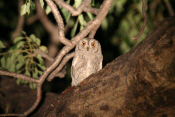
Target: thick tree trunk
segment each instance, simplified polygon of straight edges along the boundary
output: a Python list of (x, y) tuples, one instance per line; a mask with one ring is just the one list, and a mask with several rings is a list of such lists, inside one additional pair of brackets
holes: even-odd
[(74, 116), (87, 117), (111, 117), (115, 116), (117, 117), (124, 116), (129, 117), (166, 116), (175, 116), (175, 17), (170, 17), (159, 23), (158, 24), (156, 29), (133, 49), (127, 53), (123, 55), (118, 57), (112, 62), (106, 65), (102, 70), (86, 79), (83, 83), (64, 93), (63, 97), (51, 107), (44, 114), (44, 116), (51, 117), (70, 117)]

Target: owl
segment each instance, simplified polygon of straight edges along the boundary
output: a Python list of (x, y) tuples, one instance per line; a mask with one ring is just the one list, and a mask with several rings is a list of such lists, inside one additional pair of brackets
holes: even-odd
[(72, 84), (70, 85), (74, 86), (78, 85), (81, 82), (86, 78), (91, 75), (91, 74), (96, 72), (102, 69), (102, 63), (103, 57), (101, 49), (101, 45), (100, 44), (97, 40), (88, 38), (82, 38), (77, 44), (75, 50), (75, 55), (72, 62), (71, 70)]

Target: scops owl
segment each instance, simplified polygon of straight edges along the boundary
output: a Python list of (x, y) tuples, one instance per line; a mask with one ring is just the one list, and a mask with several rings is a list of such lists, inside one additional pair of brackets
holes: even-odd
[(81, 39), (77, 44), (75, 50), (75, 55), (73, 59), (71, 70), (72, 84), (72, 86), (76, 86), (77, 85), (93, 73), (94, 73), (102, 69), (102, 62), (103, 58), (101, 50), (101, 46), (99, 42), (98, 41), (94, 39), (84, 38), (85, 39)]

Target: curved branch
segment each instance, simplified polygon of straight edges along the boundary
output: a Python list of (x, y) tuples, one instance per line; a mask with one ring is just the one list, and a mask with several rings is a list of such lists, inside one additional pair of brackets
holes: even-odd
[(37, 88), (37, 97), (36, 101), (32, 107), (25, 112), (24, 112), (23, 116), (27, 116), (28, 115), (32, 112), (33, 112), (34, 108), (35, 110), (36, 108), (40, 102), (42, 96), (41, 93), (42, 92), (41, 89), (41, 85), (38, 85)]
[(146, 27), (147, 20), (146, 11), (145, 10), (146, 4), (146, 0), (142, 0), (143, 5), (142, 6), (142, 11), (144, 18), (143, 24), (140, 32), (134, 37), (132, 38), (135, 40), (136, 40), (141, 36), (144, 31), (145, 25)]
[(39, 80), (37, 79), (35, 79), (31, 77), (21, 74), (7, 71), (1, 70), (0, 71), (0, 75), (3, 75), (15, 77), (21, 79), (28, 81), (28, 82), (39, 83)]
[(72, 52), (72, 53), (66, 55), (63, 59), (63, 60), (59, 66), (59, 67), (56, 68), (49, 76), (47, 80), (50, 81), (56, 76), (65, 65), (70, 59), (74, 57), (75, 53), (76, 52)]
[(33, 56), (37, 56), (35, 55), (39, 54), (44, 58), (50, 61), (51, 62), (55, 61), (53, 60), (55, 59), (51, 57), (47, 54), (41, 50), (39, 49), (37, 49), (34, 54), (31, 55)]
[(64, 31), (64, 23), (62, 18), (56, 6), (52, 0), (45, 0), (50, 7), (55, 18), (57, 22), (58, 26), (58, 39), (65, 45), (71, 46), (72, 45), (70, 41), (69, 40), (65, 38)]

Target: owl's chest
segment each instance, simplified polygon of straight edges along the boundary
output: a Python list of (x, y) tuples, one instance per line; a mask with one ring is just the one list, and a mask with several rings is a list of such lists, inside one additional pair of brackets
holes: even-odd
[(88, 69), (89, 70), (94, 68), (94, 65), (97, 64), (97, 57), (94, 55), (89, 55), (91, 54), (84, 56), (84, 64), (87, 70)]

